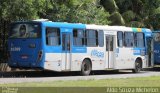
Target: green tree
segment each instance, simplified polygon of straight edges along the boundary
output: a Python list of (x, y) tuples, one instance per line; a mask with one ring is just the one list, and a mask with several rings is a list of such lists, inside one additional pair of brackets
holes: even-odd
[(125, 25), (125, 24), (124, 20), (122, 16), (119, 12), (119, 9), (115, 1), (116, 0), (101, 0), (101, 3), (104, 7), (107, 12), (108, 10), (110, 14), (111, 14), (109, 18), (111, 22), (110, 25)]
[(109, 23), (108, 19), (109, 15), (109, 13), (105, 11), (105, 9), (100, 5), (98, 0), (50, 0), (50, 1), (52, 5), (52, 9), (49, 9), (44, 16), (48, 19), (55, 21), (61, 21), (77, 23), (81, 23), (96, 24), (107, 24)]
[(160, 0), (115, 0), (121, 14), (125, 21), (125, 25), (127, 26), (138, 27), (147, 27), (152, 29), (156, 29), (160, 28), (159, 23), (160, 19), (159, 14), (160, 16)]
[(110, 17), (111, 23), (111, 25), (123, 25), (135, 27), (147, 27), (153, 29), (159, 29), (160, 27), (159, 23), (160, 21), (160, 16), (159, 18), (160, 12), (160, 0), (101, 0), (101, 3), (104, 7), (107, 12), (108, 10), (111, 15)]
[(38, 14), (39, 10), (41, 12), (43, 8), (44, 5), (42, 4), (46, 1), (44, 0), (26, 0), (28, 1), (24, 0), (1, 0), (0, 3), (1, 1), (1, 5), (0, 9), (1, 13), (1, 18), (7, 20), (17, 20), (24, 19), (22, 20), (33, 19), (38, 18)]
[(101, 5), (99, 4), (99, 0), (1, 0), (0, 3), (1, 4), (0, 6), (1, 18), (7, 20), (19, 20), (21, 19), (26, 20), (30, 20), (40, 18), (47, 18), (53, 21), (59, 21), (72, 22), (76, 23), (77, 22), (86, 23), (103, 24), (107, 24), (109, 23), (108, 19), (109, 15), (109, 13), (105, 11)]

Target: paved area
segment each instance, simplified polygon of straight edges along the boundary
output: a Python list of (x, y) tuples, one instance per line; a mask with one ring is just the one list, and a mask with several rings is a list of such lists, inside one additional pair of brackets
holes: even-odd
[(0, 80), (0, 84), (13, 83), (31, 82), (38, 82), (53, 81), (61, 81), (76, 80), (93, 80), (108, 79), (124, 78), (142, 77), (155, 76), (160, 76), (160, 71), (143, 71), (140, 73), (132, 73), (127, 71), (124, 71), (120, 72), (112, 72), (114, 73), (108, 72), (100, 74), (96, 74), (88, 76), (80, 76), (76, 75), (72, 76), (68, 74), (69, 75), (59, 75), (43, 76), (43, 75), (35, 77), (1, 77)]

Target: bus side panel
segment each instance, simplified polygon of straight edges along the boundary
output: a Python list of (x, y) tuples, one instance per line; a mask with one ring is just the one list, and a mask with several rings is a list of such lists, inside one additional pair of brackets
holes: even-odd
[(61, 71), (61, 64), (62, 66), (61, 57), (61, 53), (46, 53), (45, 56), (46, 57), (44, 67), (46, 70), (60, 71)]
[[(96, 47), (87, 47), (89, 48), (84, 48), (84, 51), (81, 47), (81, 51), (83, 51), (83, 53), (81, 52), (82, 53), (77, 53), (73, 52), (72, 55), (72, 64), (71, 62), (72, 66), (71, 67), (72, 71), (80, 71), (81, 69), (81, 65), (84, 59), (89, 59), (91, 62), (92, 66), (92, 70), (104, 70), (105, 68), (105, 59), (104, 55), (103, 48), (98, 47), (94, 48)], [(79, 49), (77, 48), (76, 48), (77, 50)], [(87, 52), (84, 52), (85, 51)]]
[(133, 48), (117, 48), (116, 51), (116, 64), (115, 69), (129, 69), (134, 68), (135, 58), (133, 54), (132, 56), (133, 52)]
[(71, 56), (72, 54), (71, 68), (72, 71), (80, 71), (81, 69), (81, 65), (84, 59), (87, 58), (87, 48), (85, 47), (81, 47), (73, 46), (72, 48), (72, 52)]
[(91, 59), (92, 63), (92, 70), (104, 70), (105, 68), (105, 57), (104, 48), (100, 47), (89, 47), (87, 48), (88, 52), (87, 50), (87, 55), (89, 55)]
[(117, 48), (117, 51), (119, 51), (119, 53), (117, 53), (116, 62), (117, 66), (116, 64), (117, 67), (115, 68), (122, 69), (130, 69), (135, 68), (135, 63), (137, 58), (141, 58), (142, 60), (142, 68), (146, 68), (146, 63), (147, 65), (145, 56), (141, 56), (142, 50), (144, 53), (144, 49), (136, 48), (127, 48), (129, 49), (125, 48)]
[(87, 57), (86, 53), (72, 53), (72, 58), (71, 67), (71, 71), (81, 71), (81, 65), (83, 61), (85, 58), (86, 57)]
[(43, 29), (42, 33), (43, 43), (44, 57), (44, 62), (43, 60), (44, 64), (44, 69), (46, 70), (61, 71), (61, 63), (62, 65), (61, 61), (62, 59), (61, 58), (61, 54), (62, 50), (61, 52), (62, 48), (61, 45), (57, 46), (53, 46), (47, 45), (46, 37), (47, 35), (46, 30), (46, 26), (42, 26), (44, 27), (41, 29)]

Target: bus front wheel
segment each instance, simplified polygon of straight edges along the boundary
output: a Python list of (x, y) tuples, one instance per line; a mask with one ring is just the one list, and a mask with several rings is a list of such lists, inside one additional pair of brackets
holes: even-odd
[(133, 73), (139, 73), (142, 69), (142, 62), (139, 60), (138, 59), (135, 63), (135, 69), (132, 70)]
[(81, 68), (81, 75), (85, 76), (89, 75), (92, 69), (91, 64), (89, 60), (85, 59), (82, 63)]

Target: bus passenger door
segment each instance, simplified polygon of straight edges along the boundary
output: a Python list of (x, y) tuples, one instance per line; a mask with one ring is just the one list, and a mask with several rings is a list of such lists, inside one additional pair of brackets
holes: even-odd
[(146, 54), (147, 58), (147, 65), (148, 67), (152, 67), (154, 65), (153, 61), (154, 63), (153, 52), (153, 39), (150, 37), (146, 37), (146, 42), (147, 44), (146, 48), (147, 46), (147, 56)]
[(114, 51), (113, 53), (114, 47), (114, 36), (112, 35), (106, 35), (105, 40), (106, 38), (106, 63), (105, 68), (113, 68), (114, 66)]
[(62, 34), (62, 70), (70, 70), (71, 68), (71, 52), (70, 54), (71, 48), (71, 33), (67, 32), (68, 33), (65, 32), (63, 33)]

